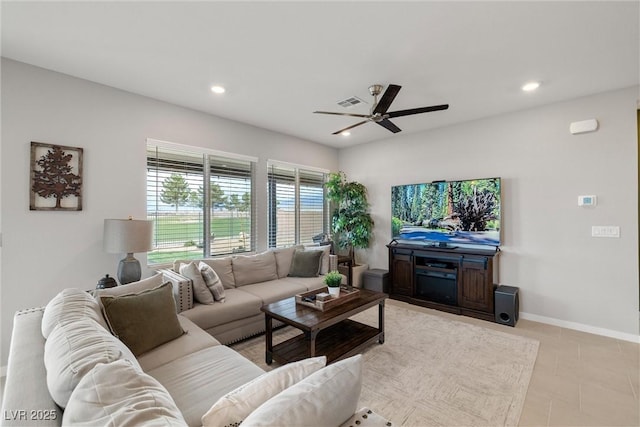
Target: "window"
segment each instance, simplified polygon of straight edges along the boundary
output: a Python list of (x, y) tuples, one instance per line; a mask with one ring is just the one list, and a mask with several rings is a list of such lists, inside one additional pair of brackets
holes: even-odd
[(268, 247), (280, 247), (313, 242), (313, 237), (328, 231), (328, 211), (325, 200), (324, 184), (326, 176), (325, 171), (318, 171), (281, 163), (269, 162), (268, 167)]
[(201, 149), (156, 141), (149, 141), (147, 145), (147, 216), (154, 221), (154, 250), (148, 253), (148, 265), (172, 262), (176, 259), (195, 259), (223, 254), (253, 251), (255, 247), (255, 224), (253, 212), (255, 160), (241, 156), (223, 155)]

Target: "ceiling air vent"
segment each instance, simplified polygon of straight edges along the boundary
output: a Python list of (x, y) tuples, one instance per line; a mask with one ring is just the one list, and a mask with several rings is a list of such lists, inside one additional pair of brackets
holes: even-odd
[(363, 100), (355, 96), (353, 96), (338, 102), (337, 104), (345, 108), (351, 108), (357, 105), (363, 104), (367, 103)]

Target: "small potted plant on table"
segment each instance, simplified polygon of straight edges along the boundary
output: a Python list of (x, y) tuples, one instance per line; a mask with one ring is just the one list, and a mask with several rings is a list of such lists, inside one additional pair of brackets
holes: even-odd
[(325, 275), (324, 282), (327, 286), (329, 292), (332, 297), (337, 298), (340, 293), (340, 287), (342, 280), (342, 275), (337, 271), (330, 271)]

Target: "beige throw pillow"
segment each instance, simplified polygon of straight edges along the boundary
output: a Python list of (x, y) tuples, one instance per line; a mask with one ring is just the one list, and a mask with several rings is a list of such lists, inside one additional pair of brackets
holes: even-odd
[(238, 426), (249, 414), (270, 398), (322, 368), (326, 365), (326, 357), (322, 356), (303, 360), (285, 365), (264, 374), (228, 393), (217, 401), (202, 418), (202, 423), (204, 427)]
[(362, 355), (357, 355), (328, 366), (316, 372), (273, 397), (250, 414), (242, 423), (242, 427), (265, 426), (339, 426), (355, 413), (360, 395), (362, 382)]
[(224, 302), (225, 298), (225, 290), (219, 277), (215, 271), (207, 264), (201, 261), (198, 266), (203, 279), (207, 287), (213, 296), (215, 301)]
[(89, 293), (78, 289), (68, 288), (57, 294), (47, 305), (44, 312), (41, 324), (41, 329), (43, 337), (47, 339), (55, 327), (59, 323), (66, 323), (84, 319), (90, 319), (94, 320), (100, 325), (106, 329), (108, 328), (98, 303)]
[(104, 328), (91, 319), (84, 319), (68, 323), (60, 324), (52, 331), (45, 343), (44, 356), (44, 362), (47, 373), (47, 385), (52, 398), (62, 408), (66, 407), (70, 396), (82, 378), (95, 366), (100, 363), (108, 363), (122, 359), (129, 359), (133, 365), (138, 365), (136, 358), (126, 346)]
[(212, 294), (204, 280), (198, 264), (195, 262), (191, 262), (187, 264), (180, 264), (179, 273), (191, 280), (195, 300), (202, 304), (214, 304), (214, 299)]
[(126, 360), (121, 360), (110, 363), (98, 365), (81, 380), (71, 396), (63, 415), (62, 425), (70, 426), (187, 426), (186, 422), (169, 393), (156, 379), (145, 373), (138, 366)]
[(180, 325), (176, 312), (171, 283), (168, 282), (155, 289), (149, 290), (137, 294), (125, 295), (117, 297), (101, 297), (105, 312), (105, 316), (113, 334), (126, 344), (136, 357), (158, 346), (181, 336), (184, 332)]

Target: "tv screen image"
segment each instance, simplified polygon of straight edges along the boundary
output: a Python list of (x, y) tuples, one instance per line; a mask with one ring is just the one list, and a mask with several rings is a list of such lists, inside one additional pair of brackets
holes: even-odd
[(408, 241), (426, 243), (433, 243), (500, 246), (501, 196), (500, 178), (485, 178), (481, 179), (456, 181), (438, 181), (429, 183), (392, 186), (391, 193), (392, 215), (392, 238), (398, 241)]

